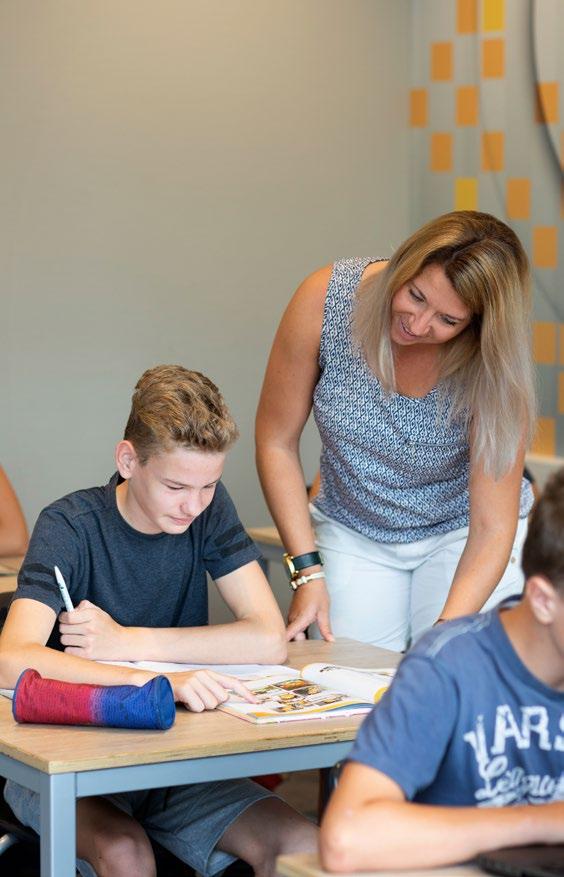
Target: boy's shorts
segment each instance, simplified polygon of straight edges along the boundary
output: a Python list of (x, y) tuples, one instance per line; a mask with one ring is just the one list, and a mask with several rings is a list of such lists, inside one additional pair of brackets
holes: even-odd
[[(224, 832), (243, 812), (259, 800), (274, 797), (270, 792), (248, 779), (240, 779), (187, 785), (158, 789), (136, 791), (100, 796), (136, 819), (143, 827), (149, 836), (205, 877), (210, 877), (228, 866), (236, 857), (214, 849)], [(19, 820), (39, 833), (40, 819), (39, 794), (8, 780), (5, 787), (4, 797)], [(83, 877), (94, 877), (95, 872), (88, 862), (77, 858), (77, 867)]]

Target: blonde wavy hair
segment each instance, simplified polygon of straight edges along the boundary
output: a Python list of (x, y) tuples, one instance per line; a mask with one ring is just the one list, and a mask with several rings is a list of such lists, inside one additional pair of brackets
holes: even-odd
[(188, 370), (180, 365), (159, 365), (144, 372), (136, 384), (132, 399), (131, 409), (123, 437), (132, 442), (142, 465), (152, 456), (178, 447), (213, 452), (225, 452), (238, 437), (238, 430), (219, 390), (211, 380), (199, 372)]
[(400, 246), (382, 272), (363, 281), (358, 287), (353, 324), (354, 335), (385, 393), (395, 392), (394, 360), (390, 334), (392, 298), (401, 287), (415, 278), (429, 265), (440, 265), (462, 302), (471, 310), (472, 320), (462, 333), (441, 346), (439, 385), (442, 399), (449, 398), (449, 417), (466, 417), (472, 430), (476, 456), (488, 473), (498, 479), (510, 469), (523, 442), (529, 443), (534, 429), (536, 409), (530, 334), (530, 274), (527, 256), (517, 236), (506, 224), (489, 214), (473, 211), (455, 211), (441, 216), (424, 225)]

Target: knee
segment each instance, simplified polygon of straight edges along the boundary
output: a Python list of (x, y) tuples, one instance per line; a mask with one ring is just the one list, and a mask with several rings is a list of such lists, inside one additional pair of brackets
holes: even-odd
[(281, 805), (277, 810), (276, 818), (273, 820), (269, 831), (259, 832), (253, 860), (248, 862), (253, 866), (256, 875), (276, 875), (276, 858), (280, 855), (285, 855), (297, 853), (315, 852), (317, 848), (319, 830), (317, 826), (283, 802), (275, 802)]
[(140, 826), (136, 828), (121, 830), (95, 839), (93, 847), (95, 861), (90, 862), (99, 877), (156, 877), (156, 865), (150, 841)]

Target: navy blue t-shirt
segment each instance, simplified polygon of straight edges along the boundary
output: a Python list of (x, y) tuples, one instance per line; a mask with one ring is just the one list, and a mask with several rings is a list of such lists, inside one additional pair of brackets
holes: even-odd
[(401, 787), (408, 800), (436, 805), (493, 807), (564, 800), (564, 693), (548, 687), (530, 673), (515, 652), (499, 618), (499, 609), (441, 625), (426, 634), (403, 660), (391, 687), (362, 725), (350, 757), (387, 775)]
[[(183, 534), (144, 534), (131, 527), (117, 510), (116, 488), (120, 479), (116, 472), (107, 485), (74, 492), (56, 501), (42, 511), (34, 528), (28, 551), (18, 577), (18, 586), (13, 599), (31, 598), (48, 605), (58, 614), (65, 608), (53, 572), (54, 564), (60, 568), (75, 606), (83, 599), (87, 599), (106, 611), (118, 623), (125, 626), (164, 627), (188, 627), (208, 624), (206, 571), (215, 580), (260, 557), (260, 553), (242, 526), (226, 488), (219, 482), (212, 501)], [(61, 649), (57, 624), (47, 645)]]

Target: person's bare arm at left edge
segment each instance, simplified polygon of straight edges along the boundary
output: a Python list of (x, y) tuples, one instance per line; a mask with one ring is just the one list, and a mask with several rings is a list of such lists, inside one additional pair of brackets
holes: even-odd
[(106, 612), (87, 601), (82, 601), (72, 614), (62, 613), (60, 617), (61, 640), (67, 654), (101, 660), (144, 660), (210, 664), (233, 663), (282, 663), (286, 658), (287, 651), (284, 622), (269, 585), (257, 561), (251, 562), (217, 579), (216, 584), (223, 599), (234, 615), (234, 621), (222, 624), (185, 628), (161, 628), (127, 627), (118, 624)]

